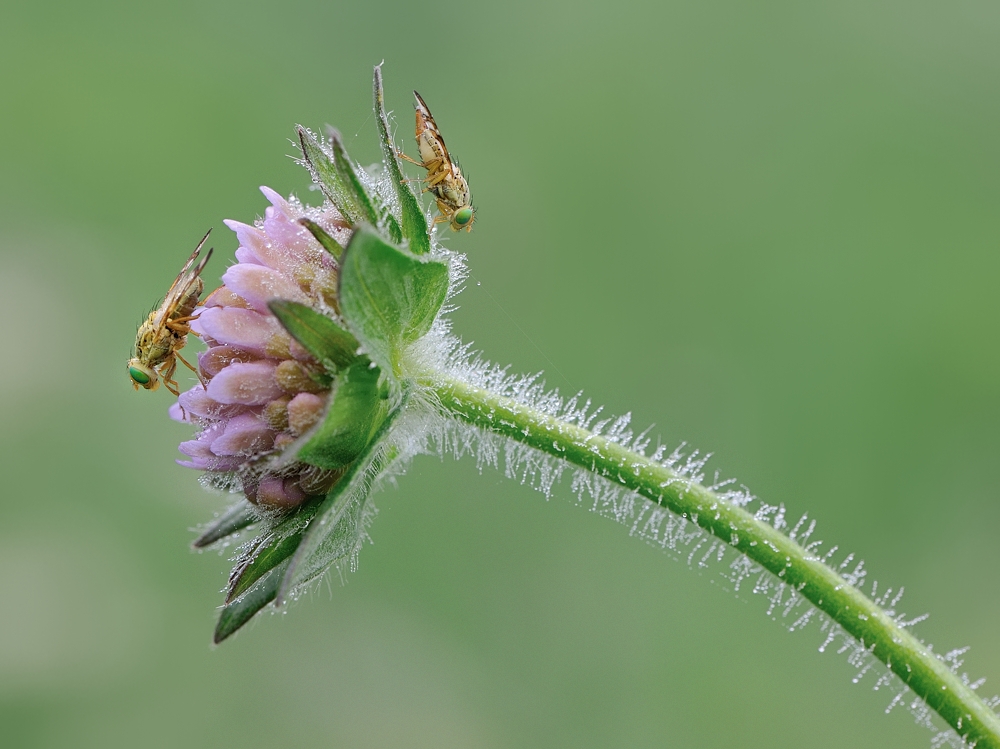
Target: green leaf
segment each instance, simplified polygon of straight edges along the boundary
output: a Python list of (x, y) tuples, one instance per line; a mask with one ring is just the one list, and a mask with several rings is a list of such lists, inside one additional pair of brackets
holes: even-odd
[(361, 213), (348, 188), (344, 183), (332, 156), (327, 152), (311, 132), (301, 126), (296, 127), (303, 156), (312, 178), (324, 194), (351, 223), (355, 224), (362, 220)]
[(355, 460), (369, 445), (373, 436), (381, 425), (388, 410), (385, 389), (379, 385), (380, 371), (365, 360), (356, 362), (337, 376), (329, 407), (322, 423), (296, 455), (296, 459), (322, 468), (333, 470), (343, 468)]
[(192, 543), (192, 547), (196, 549), (202, 549), (237, 532), (258, 521), (259, 517), (247, 502), (243, 501), (229, 508), (218, 518), (205, 528), (201, 534)]
[(374, 514), (369, 504), (371, 486), (376, 477), (391, 463), (398, 453), (397, 448), (385, 442), (393, 423), (408, 403), (408, 393), (404, 392), (402, 400), (386, 417), (364, 453), (358, 457), (338, 483), (327, 495), (305, 533), (301, 542), (284, 574), (277, 596), (277, 605), (281, 605), (292, 590), (323, 574), (332, 565), (350, 558), (357, 552), (364, 538), (367, 526)]
[(299, 545), (304, 531), (316, 513), (320, 503), (319, 498), (299, 509), (257, 540), (255, 546), (246, 556), (245, 560), (236, 566), (231, 573), (226, 600), (227, 605), (245, 593), (266, 574), (293, 554)]
[(323, 247), (329, 253), (338, 261), (343, 253), (343, 247), (318, 224), (307, 218), (301, 218), (298, 223), (306, 228)]
[(260, 584), (249, 592), (242, 598), (226, 606), (220, 614), (213, 637), (213, 643), (219, 644), (242, 627), (258, 612), (275, 599), (280, 585), (290, 564), (290, 560), (287, 560), (272, 570), (262, 579)]
[(354, 234), (343, 256), (340, 274), (339, 298), (344, 318), (367, 352), (380, 367), (397, 375), (400, 357), (405, 347), (418, 339), (429, 330), (447, 295), (449, 279), (447, 265), (440, 261), (422, 259), (406, 251), (387, 244), (371, 230), (361, 226)]
[(337, 130), (329, 127), (330, 147), (325, 147), (308, 129), (298, 126), (297, 130), (304, 159), (314, 181), (340, 212), (354, 226), (366, 223), (386, 231), (390, 240), (397, 243), (402, 241), (402, 231), (394, 215), (377, 193), (370, 196), (358, 174), (360, 168), (355, 165), (346, 153), (341, 136)]
[(359, 343), (357, 339), (328, 317), (306, 305), (286, 300), (273, 300), (267, 304), (270, 310), (279, 320), (290, 335), (332, 373), (359, 359), (357, 352)]
[(379, 196), (373, 196), (374, 201), (378, 207), (383, 219), (383, 225), (386, 230), (391, 241), (396, 244), (401, 244), (403, 240), (403, 234), (398, 222), (388, 206), (384, 205)]
[(340, 133), (334, 129), (330, 129), (331, 146), (332, 150), (334, 167), (341, 182), (347, 191), (348, 199), (352, 202), (350, 220), (355, 224), (365, 222), (376, 227), (379, 223), (379, 217), (362, 183), (357, 175), (355, 166), (346, 154)]
[(430, 241), (426, 217), (417, 198), (407, 183), (398, 163), (395, 146), (390, 135), (390, 129), (385, 108), (381, 69), (380, 65), (374, 68), (374, 104), (384, 162), (401, 208), (402, 224), (402, 233), (409, 243), (409, 249), (414, 253), (420, 255), (430, 252)]

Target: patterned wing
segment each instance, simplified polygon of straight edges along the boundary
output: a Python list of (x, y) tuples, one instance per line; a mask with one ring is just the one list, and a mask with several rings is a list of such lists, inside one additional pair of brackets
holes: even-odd
[(209, 249), (205, 256), (198, 261), (199, 255), (211, 231), (210, 229), (204, 236), (183, 267), (167, 293), (161, 306), (157, 311), (155, 323), (155, 329), (158, 333), (174, 315), (178, 307), (187, 296), (189, 291), (202, 271), (212, 254), (212, 249)]
[(448, 169), (453, 175), (455, 171), (454, 163), (451, 158), (439, 129), (430, 111), (422, 97), (414, 90), (414, 95), (417, 101), (416, 107), (417, 119), (417, 131), (416, 136), (419, 143), (420, 135), (425, 129), (430, 131), (441, 151)]

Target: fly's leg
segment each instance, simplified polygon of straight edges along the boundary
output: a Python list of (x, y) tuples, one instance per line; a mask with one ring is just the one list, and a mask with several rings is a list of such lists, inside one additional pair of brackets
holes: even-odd
[(428, 184), (431, 188), (439, 184), (451, 176), (450, 170), (441, 169), (433, 174), (429, 173), (427, 179)]
[(456, 209), (452, 206), (439, 199), (436, 202), (438, 209), (441, 215), (441, 220), (450, 222), (455, 215)]
[(175, 318), (165, 322), (165, 327), (181, 335), (192, 334), (200, 338), (200, 334), (192, 330), (188, 323), (198, 318), (199, 315), (190, 315), (182, 317)]
[(203, 387), (207, 388), (208, 383), (203, 379), (201, 374), (199, 370), (191, 364), (178, 353), (176, 351), (175, 353), (176, 358), (180, 360), (183, 364), (196, 374)]
[(403, 160), (426, 169), (427, 167), (424, 162), (415, 160), (410, 157), (402, 151), (396, 150), (396, 157)]
[(198, 374), (198, 370), (177, 352), (173, 355), (178, 359), (188, 368), (192, 371)]
[(167, 365), (165, 369), (161, 374), (165, 387), (174, 395), (178, 397), (180, 393), (178, 384), (173, 378), (177, 366), (175, 356), (171, 356), (167, 361)]

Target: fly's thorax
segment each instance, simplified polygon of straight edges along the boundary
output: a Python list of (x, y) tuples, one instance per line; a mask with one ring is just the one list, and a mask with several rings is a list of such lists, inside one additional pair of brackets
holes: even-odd
[(431, 188), (438, 200), (447, 204), (453, 212), (471, 206), (471, 197), (468, 185), (457, 166), (452, 165), (451, 169), (445, 178)]
[(177, 347), (175, 333), (164, 327), (157, 327), (146, 322), (140, 329), (137, 337), (135, 351), (137, 360), (150, 367), (155, 367), (164, 361)]
[(440, 199), (447, 203), (454, 211), (469, 205), (469, 194), (468, 187), (464, 180), (446, 179), (436, 186), (435, 192)]

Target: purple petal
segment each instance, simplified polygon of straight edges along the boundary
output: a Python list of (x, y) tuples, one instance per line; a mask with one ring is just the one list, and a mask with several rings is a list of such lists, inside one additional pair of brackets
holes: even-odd
[(322, 251), (321, 247), (309, 231), (297, 222), (279, 213), (272, 217), (265, 217), (263, 224), (264, 229), (272, 240), (278, 243), (284, 248), (285, 254), (284, 265), (296, 261), (317, 261)]
[(204, 418), (219, 419), (234, 417), (245, 410), (243, 406), (237, 405), (226, 405), (218, 403), (209, 396), (202, 385), (198, 385), (180, 395), (177, 405), (178, 409), (182, 409), (189, 414)]
[(227, 269), (222, 278), (228, 288), (245, 299), (254, 308), (262, 312), (267, 312), (267, 302), (276, 298), (305, 303), (309, 302), (308, 298), (291, 278), (267, 267), (255, 265), (235, 265)]
[(235, 256), (238, 262), (238, 263), (245, 264), (264, 265), (264, 263), (252, 252), (246, 248), (241, 246), (235, 252)]
[(320, 419), (326, 404), (325, 400), (317, 395), (309, 393), (299, 393), (287, 405), (289, 429), (294, 434), (302, 434), (309, 430)]
[(257, 228), (234, 221), (225, 221), (226, 225), (236, 233), (245, 255), (249, 255), (245, 261), (237, 249), (237, 257), (240, 263), (246, 263), (263, 265), (276, 270), (287, 269), (290, 262), (296, 256), (283, 245), (279, 239)]
[(259, 360), (258, 356), (227, 346), (215, 346), (198, 354), (199, 367), (210, 377), (214, 377), (224, 368), (232, 363), (246, 363)]
[(263, 224), (264, 233), (274, 241), (290, 246), (311, 239), (311, 234), (297, 222), (304, 214), (302, 207), (292, 203), (270, 188), (262, 186), (261, 191), (273, 206), (266, 209)]
[(248, 252), (255, 260), (249, 261), (260, 263), (264, 260), (267, 247), (269, 243), (268, 238), (263, 231), (252, 226), (233, 220), (226, 220), (222, 223), (236, 233), (240, 246)]
[(266, 355), (268, 344), (274, 336), (283, 333), (283, 328), (276, 318), (245, 309), (225, 307), (214, 307), (203, 311), (197, 320), (193, 321), (192, 328), (198, 333), (209, 337), (220, 344), (227, 344), (260, 355)]
[(245, 308), (249, 306), (247, 302), (223, 285), (212, 291), (204, 301), (203, 306), (207, 308), (214, 307), (241, 307)]
[(247, 457), (268, 450), (273, 445), (274, 433), (256, 414), (245, 413), (228, 420), (224, 434), (212, 442), (211, 451), (216, 455), (233, 456), (237, 455)]
[(188, 456), (196, 458), (201, 457), (209, 457), (213, 455), (210, 450), (210, 446), (212, 442), (224, 433), (224, 424), (221, 422), (216, 422), (204, 429), (198, 434), (196, 439), (183, 442), (178, 446), (179, 451)]
[(229, 457), (222, 458), (214, 456), (210, 458), (197, 458), (187, 461), (176, 459), (176, 463), (181, 466), (205, 471), (217, 471), (222, 472), (235, 471), (245, 462), (243, 458)]
[(266, 186), (261, 186), (259, 189), (276, 210), (291, 218), (294, 212), (290, 203), (281, 195), (274, 190)]
[(307, 496), (298, 484), (297, 479), (283, 479), (273, 476), (262, 479), (257, 489), (255, 499), (258, 504), (279, 509), (287, 509), (299, 505)]
[(220, 403), (227, 404), (263, 405), (285, 393), (275, 379), (276, 363), (269, 361), (259, 361), (250, 363), (234, 363), (225, 368), (209, 382), (207, 393), (209, 397)]
[(198, 439), (181, 442), (178, 446), (178, 450), (189, 457), (197, 459), (202, 458), (207, 459), (216, 457), (212, 451), (210, 443)]

